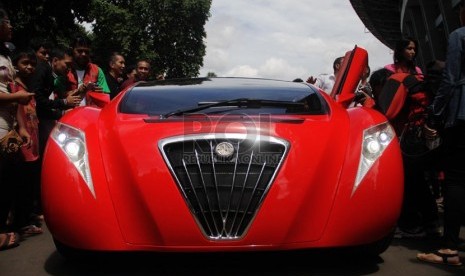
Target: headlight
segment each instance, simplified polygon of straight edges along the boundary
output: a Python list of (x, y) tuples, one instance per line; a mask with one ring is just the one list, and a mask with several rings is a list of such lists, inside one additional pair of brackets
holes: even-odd
[(367, 173), (372, 166), (379, 158), (395, 136), (395, 132), (390, 124), (388, 122), (366, 129), (363, 133), (362, 146), (360, 159), (356, 178), (353, 190), (354, 193)]
[(68, 158), (70, 162), (74, 165), (79, 172), (92, 194), (95, 198), (95, 193), (89, 166), (88, 155), (86, 145), (85, 135), (84, 132), (78, 129), (62, 123), (57, 123), (50, 136), (58, 145), (62, 149), (64, 153)]

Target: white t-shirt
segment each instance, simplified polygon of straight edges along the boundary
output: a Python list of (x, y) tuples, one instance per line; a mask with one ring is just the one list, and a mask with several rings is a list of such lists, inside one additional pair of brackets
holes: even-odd
[[(13, 126), (16, 113), (16, 103), (8, 103), (8, 104), (0, 102), (0, 138), (4, 137)], [(1, 69), (0, 76), (0, 93), (10, 93), (8, 90), (8, 83), (14, 79), (15, 75), (15, 70), (11, 62), (10, 58), (0, 55), (0, 71)]]
[(335, 75), (333, 74), (320, 74), (316, 79), (316, 81), (314, 85), (320, 88), (326, 92), (328, 94), (330, 94), (335, 83), (336, 79)]
[[(83, 82), (83, 78), (85, 73), (85, 70), (76, 70), (78, 84), (78, 88)], [(80, 106), (85, 106), (86, 104), (86, 99), (87, 98), (83, 97), (80, 103)]]

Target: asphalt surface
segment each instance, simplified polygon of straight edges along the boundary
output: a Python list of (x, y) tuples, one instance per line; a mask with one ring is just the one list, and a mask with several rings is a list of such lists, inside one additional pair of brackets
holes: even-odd
[[(10, 250), (0, 251), (0, 276), (83, 275), (221, 275), (348, 275), (439, 275), (443, 276), (452, 275), (465, 275), (465, 267), (455, 267), (440, 265), (426, 264), (416, 260), (416, 253), (434, 248), (438, 245), (438, 240), (419, 240), (395, 239), (387, 251), (376, 258), (369, 259), (349, 253), (342, 254), (337, 251), (321, 251), (299, 252), (230, 254), (122, 254), (88, 261), (72, 262), (65, 259), (56, 251), (51, 235), (46, 229), (45, 233), (22, 241), (19, 247)], [(465, 262), (465, 253), (461, 252), (461, 257)], [(462, 227), (462, 236), (465, 236), (465, 227)]]

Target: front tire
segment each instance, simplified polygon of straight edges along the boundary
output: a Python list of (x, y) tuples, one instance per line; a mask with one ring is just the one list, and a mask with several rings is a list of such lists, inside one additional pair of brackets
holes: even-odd
[(66, 259), (72, 261), (85, 261), (87, 262), (92, 261), (96, 261), (98, 254), (97, 252), (83, 250), (74, 248), (66, 245), (54, 238), (53, 239), (54, 243), (57, 250), (59, 254), (63, 256)]
[(361, 254), (363, 254), (366, 256), (377, 256), (381, 254), (386, 251), (389, 247), (394, 237), (394, 232), (396, 231), (393, 231), (383, 238), (373, 243), (366, 245), (360, 247), (359, 249)]

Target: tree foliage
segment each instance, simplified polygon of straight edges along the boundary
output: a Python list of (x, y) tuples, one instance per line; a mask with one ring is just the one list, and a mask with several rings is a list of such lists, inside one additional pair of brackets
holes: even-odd
[(209, 78), (217, 77), (216, 73), (212, 72), (208, 72), (206, 77)]
[(104, 67), (111, 52), (117, 51), (122, 53), (126, 58), (128, 64), (133, 64), (139, 59), (146, 59), (150, 60), (155, 71), (165, 71), (167, 78), (198, 76), (206, 49), (204, 41), (206, 34), (204, 26), (210, 15), (211, 0), (73, 0), (69, 1), (57, 0), (16, 0), (14, 1), (3, 1), (4, 8), (8, 11), (14, 27), (14, 43), (18, 46), (26, 45), (32, 36), (45, 38), (52, 42), (64, 44), (68, 43), (76, 33), (85, 33), (84, 29), (78, 22), (91, 22), (92, 28), (92, 33), (88, 34), (93, 42), (94, 60)]
[(85, 30), (76, 23), (75, 19), (80, 21), (89, 20), (88, 13), (91, 1), (89, 0), (71, 0), (67, 1), (59, 0), (2, 0), (0, 3), (8, 13), (14, 28), (13, 37), (14, 44), (20, 48), (24, 48), (28, 45), (30, 40), (35, 37), (39, 37), (47, 40), (55, 44), (63, 44), (68, 43), (71, 36), (77, 33), (81, 33)]

